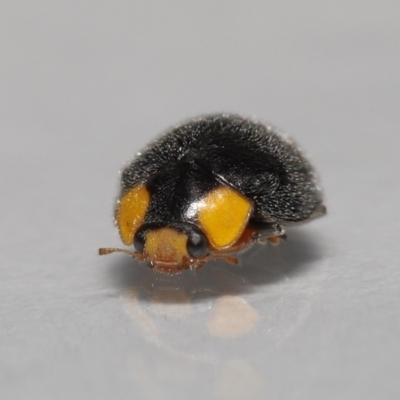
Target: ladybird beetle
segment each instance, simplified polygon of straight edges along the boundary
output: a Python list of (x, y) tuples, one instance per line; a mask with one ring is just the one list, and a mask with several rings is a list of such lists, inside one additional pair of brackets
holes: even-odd
[(141, 152), (122, 172), (120, 193), (115, 209), (115, 221), (124, 245), (134, 245), (135, 251), (112, 248), (99, 249), (100, 255), (118, 251), (127, 253), (141, 260), (149, 260), (149, 266), (161, 272), (174, 273), (186, 269), (195, 269), (212, 259), (221, 258), (235, 265), (238, 261), (233, 254), (255, 243), (269, 241), (276, 244), (280, 238), (285, 238), (283, 226), (301, 223), (323, 215), (326, 211), (317, 177), (313, 168), (293, 141), (285, 137), (269, 126), (254, 120), (231, 114), (219, 114), (195, 118), (173, 128)]

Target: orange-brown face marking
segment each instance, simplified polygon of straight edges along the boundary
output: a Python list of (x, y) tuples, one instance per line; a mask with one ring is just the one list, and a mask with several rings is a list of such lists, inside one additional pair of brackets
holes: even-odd
[(220, 186), (208, 194), (199, 204), (199, 209), (197, 218), (200, 225), (204, 231), (209, 241), (214, 248), (218, 250), (227, 248), (235, 243), (241, 236), (247, 225), (252, 209), (252, 203), (246, 198), (235, 190), (227, 186)]
[(117, 209), (116, 218), (121, 238), (125, 245), (132, 245), (135, 233), (143, 221), (150, 201), (150, 195), (145, 185), (141, 184), (128, 191), (120, 200)]
[(183, 258), (188, 257), (187, 248), (187, 241), (188, 239), (186, 235), (170, 228), (160, 228), (160, 229), (149, 231), (146, 236), (146, 241), (144, 251), (153, 263), (157, 264), (170, 264), (181, 265)]

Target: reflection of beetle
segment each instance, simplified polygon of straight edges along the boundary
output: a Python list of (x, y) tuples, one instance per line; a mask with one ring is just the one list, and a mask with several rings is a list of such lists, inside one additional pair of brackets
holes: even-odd
[(212, 258), (222, 258), (235, 264), (237, 260), (228, 253), (237, 252), (257, 241), (262, 242), (268, 240), (276, 244), (279, 237), (284, 237), (283, 225), (300, 223), (325, 214), (321, 191), (314, 170), (292, 141), (282, 136), (270, 127), (252, 120), (229, 114), (222, 114), (196, 118), (174, 128), (153, 143), (141, 153), (122, 171), (121, 192), (116, 208), (115, 217), (122, 241), (127, 245), (134, 245), (136, 252), (119, 249), (100, 249), (100, 254), (121, 251), (131, 254), (140, 260), (149, 259), (151, 267), (163, 272), (171, 273), (190, 268), (198, 268)]

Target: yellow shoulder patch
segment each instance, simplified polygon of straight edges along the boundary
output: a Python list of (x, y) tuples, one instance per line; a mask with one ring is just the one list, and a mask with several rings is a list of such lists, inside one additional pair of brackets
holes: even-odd
[(145, 185), (141, 184), (135, 187), (125, 194), (119, 201), (117, 208), (116, 219), (122, 241), (126, 245), (132, 245), (135, 233), (143, 221), (150, 201), (150, 195)]
[(217, 249), (221, 249), (229, 247), (239, 239), (247, 225), (252, 209), (252, 203), (237, 191), (227, 186), (220, 186), (208, 194), (199, 204), (198, 219), (199, 224), (205, 232), (212, 246)]

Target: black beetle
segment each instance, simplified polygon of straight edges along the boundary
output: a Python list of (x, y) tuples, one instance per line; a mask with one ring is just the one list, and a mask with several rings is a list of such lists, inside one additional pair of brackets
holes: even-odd
[(282, 135), (269, 126), (251, 119), (232, 114), (219, 114), (195, 118), (173, 128), (146, 148), (123, 170), (121, 180), (121, 192), (116, 205), (115, 218), (122, 241), (127, 245), (134, 245), (136, 252), (120, 249), (100, 249), (100, 254), (121, 251), (133, 255), (140, 260), (150, 260), (150, 266), (161, 272), (173, 273), (186, 269), (199, 268), (210, 259), (222, 258), (231, 263), (237, 263), (237, 258), (231, 255), (249, 246), (256, 241), (277, 243), (279, 238), (285, 238), (283, 226), (301, 223), (325, 214), (321, 188), (313, 168), (292, 140)]

